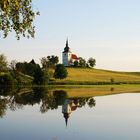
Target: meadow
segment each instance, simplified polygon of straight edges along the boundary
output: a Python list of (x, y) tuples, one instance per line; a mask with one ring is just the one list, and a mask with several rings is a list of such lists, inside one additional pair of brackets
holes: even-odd
[(140, 84), (140, 72), (121, 72), (105, 70), (98, 69), (82, 68), (67, 68), (68, 73), (68, 77), (66, 79), (60, 80), (56, 79), (58, 80), (52, 78), (51, 80), (51, 84), (56, 84), (61, 85), (65, 84), (76, 85), (92, 85), (97, 84), (95, 85), (109, 84)]

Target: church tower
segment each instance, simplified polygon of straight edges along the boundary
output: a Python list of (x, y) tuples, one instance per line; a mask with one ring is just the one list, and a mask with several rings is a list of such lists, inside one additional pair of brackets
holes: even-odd
[(63, 52), (62, 53), (62, 61), (65, 67), (66, 66), (70, 66), (71, 64), (71, 60), (72, 52), (70, 50), (68, 43), (68, 38), (66, 41), (66, 45)]

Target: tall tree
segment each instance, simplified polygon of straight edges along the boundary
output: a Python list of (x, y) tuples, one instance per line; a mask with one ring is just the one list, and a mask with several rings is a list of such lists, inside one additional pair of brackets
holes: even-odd
[(51, 55), (53, 56), (49, 56), (41, 58), (41, 62), (43, 69), (52, 68), (53, 68), (58, 64), (59, 60), (58, 56)]
[(46, 70), (48, 67), (49, 69), (49, 64), (50, 66), (48, 59), (49, 58), (44, 57), (42, 58), (41, 59), (42, 68)]
[(33, 9), (32, 4), (32, 0), (0, 0), (0, 30), (3, 34), (4, 38), (7, 37), (8, 33), (14, 30), (16, 34), (17, 39), (20, 39), (20, 35), (23, 35), (25, 37), (34, 37), (35, 32), (35, 28), (33, 24), (33, 22), (35, 18), (35, 16), (39, 14), (39, 12), (34, 12)]
[(58, 56), (57, 56), (51, 55), (53, 56), (49, 56), (47, 57), (49, 61), (52, 65), (52, 66), (56, 66), (54, 65), (58, 64), (59, 60)]

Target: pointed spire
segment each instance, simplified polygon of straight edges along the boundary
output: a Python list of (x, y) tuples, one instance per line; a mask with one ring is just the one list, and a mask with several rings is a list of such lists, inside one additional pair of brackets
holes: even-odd
[(68, 118), (65, 118), (66, 128), (68, 123)]
[(70, 52), (71, 52), (69, 46), (68, 42), (68, 38), (67, 37), (66, 44), (66, 45), (64, 49), (63, 53)]
[(66, 47), (68, 47), (68, 39), (67, 37), (66, 43)]
[(64, 113), (64, 115), (66, 126), (67, 128), (68, 122), (69, 114), (68, 113)]

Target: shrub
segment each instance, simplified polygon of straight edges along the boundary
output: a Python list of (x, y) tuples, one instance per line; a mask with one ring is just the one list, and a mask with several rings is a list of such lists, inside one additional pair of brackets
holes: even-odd
[(79, 64), (78, 61), (74, 61), (74, 67), (78, 67)]
[(114, 83), (114, 78), (111, 78), (110, 81), (112, 83)]
[(54, 78), (59, 79), (63, 79), (67, 77), (68, 75), (68, 74), (67, 70), (63, 64), (60, 64), (56, 65), (56, 66), (54, 74)]

